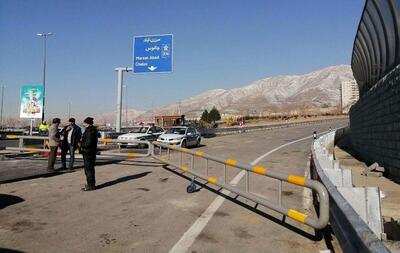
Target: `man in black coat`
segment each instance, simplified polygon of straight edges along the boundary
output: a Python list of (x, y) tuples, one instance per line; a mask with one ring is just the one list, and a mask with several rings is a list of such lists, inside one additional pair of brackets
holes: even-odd
[(83, 156), (84, 162), (84, 168), (87, 181), (87, 185), (81, 190), (86, 191), (90, 191), (95, 190), (95, 164), (97, 148), (98, 138), (98, 133), (97, 129), (93, 125), (93, 118), (88, 117), (84, 120), (83, 125), (85, 128), (85, 132), (84, 132), (81, 140), (80, 149)]
[(72, 170), (74, 164), (75, 152), (78, 147), (82, 134), (80, 127), (75, 124), (75, 119), (70, 117), (69, 121), (69, 125), (66, 126), (62, 129), (61, 134), (63, 137), (63, 139), (61, 143), (61, 155), (62, 169), (66, 169), (66, 155), (69, 151), (70, 156), (68, 169)]

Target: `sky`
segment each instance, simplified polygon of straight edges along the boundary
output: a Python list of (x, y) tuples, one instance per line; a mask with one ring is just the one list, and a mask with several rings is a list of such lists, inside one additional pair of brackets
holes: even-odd
[(66, 115), (71, 102), (71, 114), (80, 117), (115, 111), (117, 102), (116, 67), (132, 67), (133, 37), (154, 34), (174, 34), (173, 73), (125, 74), (124, 79), (128, 92), (128, 107), (139, 110), (146, 110), (182, 100), (210, 89), (228, 89), (244, 86), (256, 80), (278, 75), (304, 74), (324, 67), (341, 64), (350, 64), (353, 42), (364, 4), (363, 0), (310, 1), (275, 0), (217, 0), (171, 0), (167, 1), (111, 0), (94, 1), (90, 0), (0, 0), (0, 85), (5, 85), (4, 115), (19, 117), (20, 89), (22, 85), (42, 83), (43, 69), (43, 41), (36, 33), (51, 32), (55, 35), (48, 38), (47, 52), (46, 99), (46, 115), (50, 117)]

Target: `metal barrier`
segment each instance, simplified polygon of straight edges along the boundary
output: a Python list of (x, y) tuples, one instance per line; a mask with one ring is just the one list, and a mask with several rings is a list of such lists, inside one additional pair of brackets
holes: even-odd
[[(181, 170), (182, 172), (192, 174), (194, 178), (198, 177), (210, 183), (226, 189), (238, 195), (246, 198), (265, 207), (269, 208), (293, 219), (317, 229), (322, 229), (327, 225), (329, 218), (329, 197), (326, 189), (320, 182), (303, 177), (270, 170), (264, 167), (258, 166), (253, 166), (231, 159), (224, 159), (207, 154), (202, 151), (194, 151), (179, 147), (175, 145), (169, 145), (158, 142), (153, 142), (152, 157), (158, 160), (162, 163), (173, 166)], [(281, 185), (283, 181), (296, 185), (312, 189), (319, 195), (319, 215), (318, 219), (313, 218), (306, 214), (293, 209), (282, 206), (281, 199), (282, 189)], [(251, 172), (260, 175), (265, 176), (279, 180), (279, 198), (278, 203), (274, 203), (254, 194), (249, 191), (249, 173)], [(246, 191), (243, 191), (231, 185), (226, 183), (226, 170), (227, 166), (235, 167), (246, 171)], [(208, 176), (208, 161), (210, 160), (224, 165), (224, 178), (221, 183), (217, 178)], [(193, 171), (194, 167), (194, 157), (205, 158), (205, 163), (206, 175)], [(180, 165), (170, 161), (170, 155), (172, 149), (180, 152)], [(182, 164), (182, 154), (186, 154), (191, 155), (191, 164), (190, 168)], [(167, 157), (162, 157), (162, 148), (167, 148)], [(156, 155), (156, 147), (159, 147), (159, 155)], [(191, 184), (188, 188), (188, 193), (193, 189)], [(195, 184), (193, 179), (192, 184)]]
[(331, 119), (315, 120), (303, 121), (287, 122), (276, 124), (259, 125), (253, 126), (233, 127), (215, 128), (203, 129), (199, 129), (199, 130), (203, 136), (210, 136), (221, 135), (236, 134), (245, 132), (249, 132), (269, 130), (284, 128), (298, 126), (312, 125), (329, 122), (330, 121), (344, 120), (348, 120), (347, 116), (341, 117)]
[(24, 140), (43, 140), (43, 148), (45, 148), (49, 138), (46, 136), (40, 136), (16, 135), (12, 135), (10, 134), (5, 136), (7, 137), (5, 138), (10, 139), (18, 139), (19, 141), (19, 147), (22, 148), (24, 147)]
[[(43, 149), (31, 147), (24, 147), (24, 140), (28, 139), (33, 140), (42, 140), (47, 141), (49, 137), (41, 136), (23, 136), (11, 135), (6, 138), (15, 139), (19, 139), (19, 147), (5, 147), (5, 150), (16, 151), (26, 152), (31, 154), (42, 153), (49, 153), (49, 149)], [(97, 152), (99, 155), (110, 156), (115, 156), (131, 158), (140, 157), (149, 157), (152, 152), (152, 146), (149, 141), (135, 140), (124, 140), (123, 143), (128, 143), (143, 144), (148, 146), (147, 151), (145, 154), (134, 152), (121, 153), (102, 151)], [(120, 143), (122, 142), (114, 139), (99, 139), (99, 142), (108, 143)], [(75, 152), (78, 153), (78, 150)]]
[[(231, 159), (225, 159), (209, 155), (201, 151), (193, 151), (186, 148), (182, 148), (175, 145), (169, 145), (156, 142), (150, 143), (149, 141), (133, 140), (124, 140), (123, 143), (131, 143), (144, 144), (148, 146), (147, 153), (143, 154), (134, 152), (120, 153), (102, 151), (98, 153), (99, 155), (110, 156), (117, 156), (127, 158), (146, 157), (150, 156), (164, 163), (175, 167), (194, 176), (202, 179), (210, 183), (226, 189), (238, 195), (246, 198), (265, 207), (269, 208), (293, 219), (317, 229), (322, 229), (327, 225), (329, 218), (329, 197), (325, 188), (320, 182), (300, 176), (292, 175), (276, 171), (270, 170), (264, 167), (258, 166), (254, 166)], [(282, 205), (282, 181), (303, 187), (307, 187), (313, 190), (318, 194), (319, 200), (319, 215), (318, 219), (311, 217), (307, 214)], [(249, 172), (279, 180), (279, 194), (278, 203), (275, 203), (254, 194), (249, 191), (250, 179)], [(227, 175), (226, 174), (227, 166), (235, 167), (246, 171), (246, 191), (242, 191), (226, 182)], [(221, 183), (216, 177), (208, 177), (208, 161), (210, 160), (224, 165), (224, 178)], [(20, 151), (27, 152), (31, 154), (36, 153), (44, 153), (50, 151), (47, 149), (42, 149), (26, 147), (6, 147), (6, 150)], [(199, 157), (205, 159), (206, 165), (205, 167), (206, 171), (205, 175), (194, 171), (194, 157)], [(169, 161), (171, 150), (179, 151), (181, 155), (179, 165)], [(190, 168), (182, 164), (182, 154), (190, 154), (192, 158)], [(20, 141), (26, 139), (47, 139), (47, 137), (31, 136), (16, 136)], [(121, 143), (121, 141), (112, 139), (100, 139), (99, 141), (106, 143)], [(194, 179), (188, 189), (188, 193), (195, 190)], [(167, 158), (162, 157), (162, 148), (167, 148)], [(156, 155), (156, 146), (160, 151), (159, 156)]]

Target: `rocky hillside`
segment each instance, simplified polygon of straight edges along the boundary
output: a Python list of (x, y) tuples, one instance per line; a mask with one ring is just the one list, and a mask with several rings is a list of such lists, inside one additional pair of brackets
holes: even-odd
[(274, 112), (296, 110), (308, 110), (318, 108), (324, 108), (336, 106), (340, 103), (340, 85), (343, 80), (353, 79), (351, 68), (347, 65), (339, 65), (325, 68), (302, 75), (290, 75), (271, 77), (259, 80), (243, 87), (225, 90), (226, 89), (218, 89), (210, 90), (190, 98), (143, 113), (138, 117), (144, 119), (151, 119), (154, 114), (176, 114), (179, 110), (182, 114), (193, 115), (198, 115), (205, 109), (209, 109), (215, 106), (223, 113), (235, 114), (253, 112)]

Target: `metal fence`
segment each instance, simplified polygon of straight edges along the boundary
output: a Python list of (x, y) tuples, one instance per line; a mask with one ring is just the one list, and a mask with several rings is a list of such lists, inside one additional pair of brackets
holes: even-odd
[(400, 0), (366, 0), (365, 4), (354, 42), (353, 47), (352, 59), (351, 64), (354, 76), (358, 84), (361, 96), (373, 86), (383, 77), (396, 66), (400, 63), (400, 9)]
[[(42, 154), (46, 155), (50, 152), (48, 148), (46, 148), (48, 137), (42, 136), (26, 136), (12, 135), (8, 135), (7, 138), (12, 139), (18, 139), (19, 143), (18, 147), (5, 147), (5, 150), (13, 151), (17, 151), (25, 153), (34, 154)], [(146, 153), (140, 153), (131, 151), (122, 153), (118, 152), (98, 151), (97, 154), (104, 156), (110, 156), (126, 158), (149, 157), (151, 154), (152, 146), (149, 141), (135, 140), (124, 140), (124, 143), (141, 144), (148, 148), (146, 149)], [(30, 146), (25, 146), (25, 140), (43, 140), (43, 148), (34, 147)], [(122, 142), (114, 139), (99, 139), (99, 142), (106, 144), (114, 143), (117, 144)], [(78, 149), (75, 153), (79, 153)]]
[[(320, 182), (301, 176), (292, 175), (281, 172), (275, 171), (259, 166), (254, 166), (231, 159), (225, 159), (207, 154), (202, 151), (194, 151), (174, 145), (169, 145), (157, 142), (153, 142), (153, 150), (152, 157), (158, 160), (162, 163), (170, 165), (177, 168), (183, 172), (191, 174), (195, 178), (200, 178), (209, 183), (216, 185), (236, 194), (291, 218), (297, 221), (305, 224), (317, 229), (322, 229), (327, 225), (329, 218), (329, 197), (325, 188)], [(289, 208), (282, 205), (282, 181), (303, 187), (309, 188), (313, 190), (317, 193), (320, 202), (319, 207), (319, 217), (316, 219), (305, 213), (298, 211), (293, 208)], [(249, 191), (250, 185), (249, 174), (251, 173), (280, 180), (278, 195), (279, 193), (278, 204), (271, 201), (254, 194)], [(235, 167), (246, 171), (245, 191), (241, 190), (235, 186), (227, 183), (227, 166)], [(213, 161), (223, 165), (223, 169), (224, 175), (222, 180), (216, 177), (211, 177), (208, 175), (209, 161)], [(205, 170), (205, 174), (194, 171), (195, 163), (195, 157), (203, 158), (205, 162), (204, 166)], [(181, 154), (179, 163), (171, 162), (171, 151), (177, 151)], [(183, 164), (183, 155), (185, 154), (191, 157), (191, 165), (187, 166)], [(190, 187), (194, 186), (189, 186), (187, 191), (191, 191)], [(162, 151), (164, 147), (166, 150)]]
[[(293, 175), (271, 170), (261, 166), (254, 166), (231, 159), (225, 159), (207, 154), (202, 151), (194, 151), (174, 145), (169, 145), (156, 142), (150, 143), (149, 141), (131, 140), (123, 140), (126, 142), (147, 145), (147, 152), (143, 154), (134, 152), (129, 152), (125, 153), (101, 151), (97, 154), (104, 156), (128, 158), (147, 157), (151, 156), (161, 162), (175, 167), (186, 173), (190, 174), (195, 178), (200, 178), (212, 184), (216, 185), (265, 207), (269, 208), (288, 217), (317, 229), (322, 229), (327, 225), (329, 218), (329, 197), (326, 189), (320, 182), (301, 176)], [(293, 208), (289, 208), (282, 205), (282, 182), (287, 182), (291, 184), (312, 189), (318, 195), (319, 203), (318, 217), (316, 218), (308, 214), (299, 211)], [(271, 201), (250, 192), (250, 173), (275, 179), (279, 181), (278, 198), (277, 203)], [(6, 147), (5, 150), (17, 151), (32, 154), (48, 153), (49, 149), (44, 149), (24, 146), (24, 140), (29, 139), (47, 140), (47, 137), (31, 136), (10, 136), (13, 138), (20, 139), (20, 143), (19, 147)], [(227, 166), (234, 167), (245, 171), (246, 175), (245, 186), (245, 191), (241, 190), (237, 187), (227, 183)], [(209, 161), (213, 161), (223, 165), (223, 169), (224, 175), (222, 180), (216, 177), (210, 177), (208, 172), (209, 168)], [(204, 158), (205, 164), (205, 174), (194, 171), (195, 163), (194, 157)], [(180, 154), (180, 163), (175, 163), (170, 160), (171, 156), (171, 151), (178, 151)], [(184, 154), (191, 156), (191, 166), (184, 166), (182, 160)], [(109, 139), (99, 139), (104, 143), (119, 143), (122, 141)], [(195, 189), (194, 179), (188, 188), (188, 192), (193, 192)]]
[(237, 127), (212, 128), (206, 129), (201, 129), (199, 130), (202, 135), (206, 137), (220, 135), (238, 134), (239, 133), (259, 131), (268, 130), (291, 127), (296, 126), (301, 126), (312, 125), (329, 122), (330, 121), (344, 120), (348, 120), (348, 116), (343, 116), (345, 117), (341, 117), (330, 119), (316, 120), (302, 121), (288, 122), (276, 124), (271, 124), (251, 126)]

